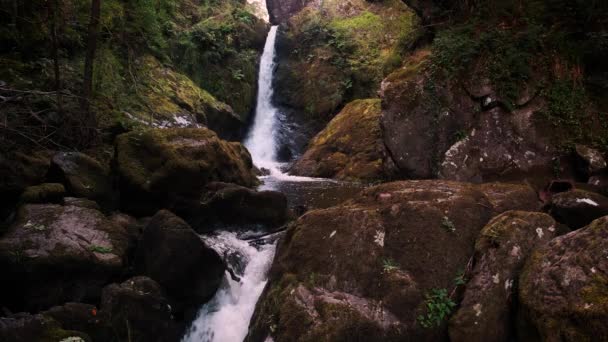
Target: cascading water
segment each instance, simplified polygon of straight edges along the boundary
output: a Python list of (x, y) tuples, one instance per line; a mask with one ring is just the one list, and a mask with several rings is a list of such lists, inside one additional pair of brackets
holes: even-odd
[[(184, 337), (182, 342), (242, 342), (247, 335), (249, 323), (257, 301), (267, 281), (266, 274), (274, 256), (276, 237), (254, 243), (244, 240), (237, 234), (224, 231), (215, 236), (205, 238), (206, 242), (223, 256), (229, 266), (239, 279), (234, 279), (230, 274), (226, 274), (223, 285), (212, 300), (201, 308), (198, 316)], [(277, 161), (278, 137), (281, 126), (281, 113), (272, 103), (273, 90), (272, 85), (275, 62), (275, 44), (277, 33), (277, 25), (270, 29), (261, 60), (258, 85), (258, 95), (254, 123), (245, 143), (251, 154), (254, 162), (258, 167), (268, 170), (270, 175), (263, 177), (264, 183), (260, 188), (284, 191), (292, 205), (309, 208), (329, 206), (339, 202), (342, 197), (347, 197), (358, 191), (359, 187), (327, 180), (286, 175), (281, 169), (283, 164)]]
[(236, 280), (227, 275), (221, 288), (212, 300), (203, 306), (197, 318), (184, 338), (182, 342), (241, 342), (247, 335), (249, 323), (257, 301), (262, 292), (267, 280), (266, 275), (275, 251), (274, 240), (252, 245), (249, 241), (240, 239), (236, 233), (228, 232), (222, 232), (217, 236), (206, 239), (207, 243), (222, 255), (235, 273), (240, 279)]

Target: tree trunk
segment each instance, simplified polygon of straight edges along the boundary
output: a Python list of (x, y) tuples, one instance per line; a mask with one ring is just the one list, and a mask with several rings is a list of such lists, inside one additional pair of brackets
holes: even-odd
[(85, 121), (84, 124), (86, 127), (88, 132), (89, 138), (94, 138), (94, 133), (97, 127), (97, 124), (95, 116), (90, 109), (90, 104), (93, 94), (93, 74), (95, 54), (97, 45), (97, 39), (99, 31), (99, 24), (101, 0), (92, 0), (91, 7), (90, 21), (88, 31), (88, 41), (85, 62), (83, 80), (83, 85), (82, 108)]
[(60, 4), (60, 0), (53, 0), (52, 5), (52, 13), (51, 32), (53, 48), (52, 52), (54, 64), (54, 70), (55, 86), (54, 86), (57, 96), (57, 107), (60, 114), (63, 113), (63, 101), (61, 91), (62, 86), (61, 83), (60, 65), (59, 56), (59, 44), (57, 31), (58, 27)]

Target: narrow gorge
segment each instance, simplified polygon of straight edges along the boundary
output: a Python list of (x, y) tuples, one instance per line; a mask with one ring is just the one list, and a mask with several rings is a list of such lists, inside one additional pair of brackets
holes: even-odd
[(0, 342), (112, 342), (473, 341), (608, 341), (608, 6), (601, 1), (533, 0), (529, 1), (357, 0), (73, 0), (32, 1), (0, 0), (0, 267), (4, 273), (0, 302)]

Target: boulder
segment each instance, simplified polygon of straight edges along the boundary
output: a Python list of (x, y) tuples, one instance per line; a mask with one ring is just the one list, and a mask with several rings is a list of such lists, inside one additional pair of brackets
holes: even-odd
[(608, 167), (607, 163), (604, 157), (601, 152), (597, 150), (584, 145), (577, 144), (575, 147), (575, 151), (577, 158), (578, 166), (579, 170), (584, 176), (589, 177), (596, 175)]
[(545, 109), (546, 104), (542, 99), (534, 97), (520, 106), (510, 109), (502, 102), (493, 105), (495, 96), (484, 95), (493, 90), (481, 87), (472, 94), (459, 81), (441, 78), (438, 74), (429, 72), (431, 52), (427, 50), (419, 50), (407, 60), (404, 67), (386, 77), (381, 86), (380, 96), (383, 101), (382, 124), (385, 144), (400, 172), (401, 176), (411, 178), (429, 178), (438, 177), (444, 179), (477, 182), (502, 181), (515, 179), (552, 177), (554, 168), (553, 158), (557, 153), (547, 133), (552, 131), (538, 126), (534, 114)]
[(356, 100), (346, 105), (342, 110), (310, 143), (307, 150), (290, 169), (290, 173), (302, 176), (329, 178), (344, 180), (366, 180), (370, 181), (390, 178), (395, 170), (394, 164), (388, 155), (384, 144), (379, 122), (381, 111), (380, 100), (371, 99), (369, 100)]
[(121, 193), (121, 206), (126, 212), (142, 216), (151, 215), (162, 208), (172, 208), (179, 212), (181, 208), (175, 208), (177, 204), (185, 198), (199, 198), (206, 184), (215, 181), (230, 182), (245, 186), (253, 186), (258, 181), (253, 172), (251, 157), (241, 143), (222, 141), (214, 132), (205, 128), (192, 129), (182, 128), (180, 129), (152, 129), (140, 132), (133, 132), (121, 135), (116, 140), (116, 165)]
[(175, 341), (179, 340), (176, 329), (176, 325), (172, 319), (171, 308), (167, 299), (163, 296), (160, 286), (150, 278), (140, 276), (132, 278), (120, 284), (110, 284), (103, 289), (100, 308), (100, 315), (108, 321), (119, 340), (125, 341), (129, 340), (136, 341)]
[(517, 300), (517, 279), (527, 257), (534, 249), (555, 237), (557, 231), (555, 221), (547, 214), (536, 212), (508, 211), (492, 219), (482, 230), (476, 242), (472, 271), (465, 277), (470, 278), (466, 284), (464, 296), (457, 311), (451, 319), (449, 326), (450, 341), (456, 342), (463, 341), (497, 341), (513, 341), (515, 328), (513, 317), (515, 313), (515, 304)]
[(287, 198), (283, 193), (276, 191), (256, 191), (234, 184), (217, 182), (207, 185), (205, 193), (199, 202), (200, 206), (186, 218), (198, 230), (205, 230), (217, 223), (228, 224), (259, 224), (271, 227), (276, 227), (282, 225), (287, 220), (288, 214)]
[(82, 303), (76, 303), (73, 302), (58, 306), (53, 307), (42, 313), (45, 317), (49, 317), (59, 323), (63, 329), (82, 332), (91, 337), (93, 341), (111, 341), (115, 335), (106, 319), (100, 315), (97, 309), (94, 305)]
[(97, 210), (101, 212), (101, 209), (99, 205), (94, 201), (85, 198), (65, 197), (63, 203), (64, 201), (64, 205), (69, 206), (79, 207)]
[(92, 339), (84, 333), (76, 331), (64, 330), (59, 323), (51, 318), (41, 314), (32, 315), (25, 313), (20, 313), (6, 317), (0, 317), (0, 340), (4, 342), (55, 342), (59, 341), (82, 342), (92, 342)]
[(480, 230), (499, 210), (534, 210), (539, 206), (535, 191), (528, 186), (491, 184), (483, 187), (477, 185), (445, 181), (405, 181), (384, 184), (364, 190), (352, 200), (331, 208), (309, 211), (291, 225), (279, 246), (269, 277), (269, 282), (257, 306), (247, 341), (263, 341), (269, 335), (278, 341), (318, 340), (329, 341), (360, 340), (370, 341), (437, 340), (447, 339), (447, 325), (443, 316), (438, 327), (426, 328), (429, 322), (426, 301), (436, 293), (445, 305), (452, 301), (448, 295), (456, 285), (453, 280), (467, 264), (473, 254), (475, 241)]
[(526, 341), (608, 341), (608, 297), (607, 293), (608, 283), (608, 217), (603, 217), (592, 222), (589, 226), (556, 238), (534, 252), (527, 262), (519, 280), (519, 294), (521, 323), (519, 334), (519, 340)]
[(21, 195), (20, 198), (20, 203), (63, 203), (64, 197), (66, 195), (66, 191), (63, 185), (58, 183), (46, 183), (38, 185), (27, 187)]
[(553, 195), (551, 201), (546, 207), (548, 211), (557, 221), (566, 225), (572, 229), (577, 229), (587, 225), (597, 218), (608, 215), (608, 198), (596, 193), (577, 189), (575, 190), (564, 192)]
[(93, 158), (85, 154), (77, 152), (60, 152), (53, 156), (47, 178), (51, 181), (64, 184), (69, 194), (75, 197), (86, 198), (95, 201), (103, 207), (110, 209), (116, 205), (117, 199), (113, 187), (109, 169)]
[(102, 286), (123, 271), (127, 246), (127, 236), (123, 229), (115, 225), (97, 210), (79, 207), (48, 204), (28, 204), (20, 208), (16, 220), (0, 239), (0, 265), (6, 278), (12, 280), (4, 285), (10, 290), (0, 292), (0, 301), (13, 310), (22, 310), (35, 311), (70, 301), (94, 300), (99, 297)]
[(159, 283), (166, 292), (176, 315), (193, 315), (199, 309), (200, 305), (212, 298), (220, 284), (224, 276), (225, 265), (221, 257), (203, 241), (185, 221), (166, 210), (161, 210), (154, 216), (145, 229), (136, 253), (136, 273), (147, 276)]

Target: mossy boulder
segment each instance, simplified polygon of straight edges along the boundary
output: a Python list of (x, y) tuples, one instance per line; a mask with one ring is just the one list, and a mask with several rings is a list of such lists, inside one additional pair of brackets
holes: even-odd
[(205, 90), (201, 88), (185, 75), (169, 67), (163, 65), (155, 58), (151, 56), (144, 56), (136, 61), (137, 73), (141, 75), (139, 95), (142, 99), (140, 103), (129, 109), (127, 116), (139, 122), (150, 126), (163, 128), (180, 127), (196, 127), (205, 126), (215, 131), (221, 136), (227, 138), (235, 138), (240, 136), (244, 127), (245, 120), (235, 114), (230, 106), (218, 100)]
[[(447, 325), (444, 319), (438, 327), (425, 329), (416, 317), (426, 314), (425, 295), (435, 289), (446, 289), (449, 294), (456, 285), (454, 279), (467, 264), (474, 252), (475, 241), (481, 229), (499, 210), (534, 210), (539, 207), (536, 193), (529, 186), (493, 184), (482, 187), (470, 184), (442, 181), (408, 181), (389, 183), (366, 189), (353, 199), (335, 207), (308, 212), (291, 225), (279, 246), (270, 274), (270, 280), (256, 308), (247, 341), (262, 341), (269, 335), (277, 341), (303, 341), (316, 340), (333, 341), (356, 340), (376, 341), (405, 340), (447, 340)], [(494, 198), (500, 191), (500, 199)]]
[(213, 131), (205, 128), (197, 129), (153, 129), (120, 135), (116, 140), (116, 166), (121, 194), (121, 206), (125, 211), (138, 215), (151, 215), (162, 208), (173, 208), (180, 212), (180, 203), (185, 198), (199, 198), (205, 185), (214, 181), (230, 182), (245, 186), (253, 186), (258, 181), (253, 172), (253, 165), (248, 151), (239, 143), (221, 140)]
[(83, 303), (71, 302), (62, 305), (53, 307), (41, 313), (46, 317), (51, 318), (60, 324), (63, 329), (74, 331), (79, 331), (85, 333), (92, 338), (93, 341), (108, 341), (114, 338), (115, 334), (107, 320), (107, 317), (100, 313), (98, 309), (95, 305)]
[(106, 209), (111, 209), (116, 208), (118, 200), (117, 194), (113, 186), (113, 181), (108, 167), (103, 165), (95, 159), (83, 153), (75, 152), (59, 152), (53, 156), (47, 177), (51, 181), (64, 184), (68, 193), (74, 197), (85, 198), (95, 201)]
[(122, 272), (124, 267), (127, 248), (127, 236), (123, 229), (113, 224), (99, 211), (87, 208), (49, 204), (29, 204), (20, 207), (16, 220), (0, 239), (0, 264), (6, 277), (12, 280), (4, 285), (8, 288), (0, 294), (3, 303), (13, 310), (36, 310), (43, 309), (69, 301), (93, 300), (99, 297), (101, 289), (108, 281)]
[(66, 194), (65, 188), (62, 184), (58, 183), (45, 183), (39, 185), (27, 187), (21, 195), (20, 200), (21, 203), (63, 203), (64, 198)]
[[(499, 102), (492, 104), (495, 98), (493, 89), (481, 80), (466, 78), (450, 78), (437, 71), (432, 61), (433, 55), (430, 50), (421, 49), (412, 54), (405, 62), (403, 67), (388, 76), (382, 83), (380, 95), (383, 101), (382, 126), (386, 145), (402, 177), (419, 178), (439, 178), (463, 181), (482, 182), (528, 178), (552, 178), (555, 170), (554, 159), (558, 154), (556, 149), (545, 129), (537, 125), (534, 114), (546, 109), (546, 103), (542, 98), (534, 97), (523, 100), (520, 105), (510, 110)], [(464, 84), (469, 81), (475, 84), (475, 89)]]
[(563, 192), (553, 195), (550, 203), (547, 204), (546, 208), (551, 215), (558, 221), (566, 225), (572, 229), (577, 229), (586, 226), (594, 220), (603, 216), (608, 215), (608, 198), (596, 193), (577, 189), (571, 191)]
[(224, 275), (225, 265), (221, 257), (203, 241), (199, 235), (184, 221), (167, 210), (160, 210), (150, 221), (146, 227), (136, 252), (135, 267), (136, 274), (147, 276), (160, 284), (168, 296), (174, 315), (178, 318), (187, 320), (192, 319), (202, 304), (211, 299), (219, 287)]
[(346, 105), (342, 110), (310, 143), (307, 150), (291, 168), (290, 172), (297, 175), (314, 177), (333, 178), (343, 180), (380, 180), (390, 178), (395, 169), (391, 159), (387, 154), (380, 127), (381, 108), (379, 99), (371, 99), (367, 100), (356, 100)]
[(608, 245), (608, 216), (594, 221), (586, 227), (554, 239), (533, 253), (527, 262), (519, 281), (519, 300), (521, 304), (520, 314), (522, 323), (519, 333), (519, 339), (529, 341), (604, 341), (608, 339), (608, 259), (607, 255)]
[(511, 341), (515, 336), (515, 323), (518, 277), (526, 259), (533, 250), (546, 243), (556, 236), (557, 232), (556, 222), (548, 215), (540, 212), (508, 211), (492, 219), (482, 230), (476, 242), (472, 269), (470, 273), (463, 273), (463, 282), (467, 281), (463, 299), (460, 303), (459, 308), (450, 321), (449, 327), (450, 341)]
[(32, 315), (25, 313), (20, 313), (4, 317), (0, 317), (0, 339), (4, 342), (29, 342), (33, 341), (42, 342), (59, 342), (63, 341), (76, 342), (92, 342), (93, 340), (86, 334), (82, 332), (63, 329), (59, 323), (51, 318), (41, 314)]
[(114, 332), (120, 340), (147, 341), (170, 341), (179, 339), (177, 325), (172, 318), (171, 308), (167, 299), (163, 296), (161, 288), (158, 283), (147, 277), (138, 276), (127, 280), (120, 284), (110, 284), (103, 289), (99, 315), (108, 322)]

